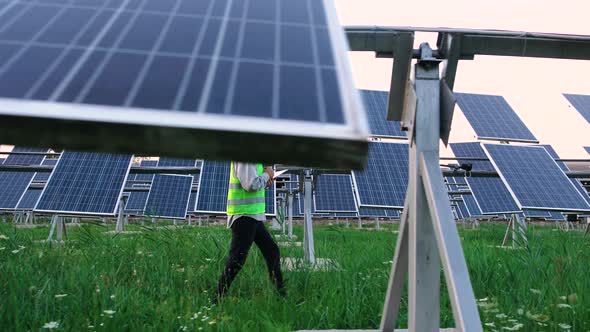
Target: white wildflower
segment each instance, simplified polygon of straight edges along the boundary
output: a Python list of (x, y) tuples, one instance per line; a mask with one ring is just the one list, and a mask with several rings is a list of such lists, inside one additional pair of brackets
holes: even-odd
[(2, 234), (0, 234), (0, 240), (8, 240), (9, 239), (6, 235)]
[(490, 327), (495, 327), (495, 324), (492, 322), (487, 322), (489, 323), (485, 323), (484, 325)]
[(496, 318), (503, 319), (509, 317), (505, 314), (501, 313), (499, 314), (498, 315), (497, 313)]
[(514, 331), (518, 331), (519, 330), (523, 327), (524, 327), (524, 324), (518, 323), (511, 327), (503, 327), (504, 330)]
[(12, 250), (11, 252), (14, 254), (16, 254), (20, 252), (19, 250)]
[(560, 308), (572, 308), (572, 306), (568, 304), (564, 303), (561, 303), (557, 304), (557, 307)]
[(214, 320), (212, 320), (207, 324), (212, 325), (216, 323), (216, 321)]
[(564, 323), (559, 323), (558, 326), (562, 329), (567, 330), (571, 329), (572, 326)]
[(564, 301), (568, 298), (565, 296), (560, 296), (559, 299), (563, 301)]
[(518, 315), (523, 315), (524, 313), (524, 309), (520, 308), (517, 310)]
[(19, 245), (19, 250), (22, 250), (26, 248), (25, 246)]
[(0, 247), (0, 251), (2, 251), (6, 249), (5, 247)]
[(110, 298), (111, 299), (115, 299), (116, 296), (115, 295), (111, 295)]
[(541, 294), (541, 291), (540, 290), (531, 288), (530, 291), (535, 294)]
[(67, 296), (69, 294), (57, 294), (53, 297), (58, 298), (63, 298)]
[(43, 326), (43, 328), (48, 329), (54, 329), (59, 328), (59, 322), (53, 321), (52, 322), (46, 323)]
[(486, 298), (479, 299), (476, 301), (481, 302), (487, 302), (488, 301), (488, 297), (484, 297)]
[(206, 261), (212, 261), (212, 259), (210, 258), (205, 258)]
[(108, 315), (112, 315), (116, 313), (116, 311), (112, 310), (104, 310), (103, 312)]
[(88, 328), (91, 329), (96, 328), (92, 325), (89, 325)]

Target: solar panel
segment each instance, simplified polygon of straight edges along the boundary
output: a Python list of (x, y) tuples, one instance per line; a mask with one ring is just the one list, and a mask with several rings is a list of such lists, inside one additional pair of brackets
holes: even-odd
[[(29, 186), (35, 174), (34, 172), (0, 172), (0, 210), (12, 210), (16, 208), (21, 198)], [(44, 155), (14, 155), (10, 154), (6, 159), (2, 165), (40, 165), (44, 158)], [(11, 151), (16, 152), (47, 152), (47, 149), (41, 149), (16, 147)]]
[[(159, 143), (182, 155), (204, 152), (213, 157), (221, 151), (204, 147), (224, 138), (229, 133), (241, 133), (242, 141), (226, 148), (236, 154), (260, 137), (243, 132), (273, 134), (282, 137), (301, 137), (300, 144), (318, 143), (317, 138), (340, 142), (342, 149), (352, 147), (361, 152), (367, 147), (362, 138), (367, 133), (362, 104), (353, 84), (346, 58), (347, 44), (332, 1), (232, 1), (226, 0), (132, 1), (53, 1), (40, 3), (16, 0), (1, 12), (0, 51), (4, 56), (0, 77), (2, 104), (11, 106), (1, 108), (0, 114), (47, 119), (47, 132), (61, 120), (84, 120), (101, 124), (101, 129), (130, 138), (137, 130), (127, 133), (112, 122), (163, 128), (174, 135), (158, 135)], [(82, 134), (66, 127), (60, 132), (50, 132), (55, 139), (75, 145)], [(125, 148), (154, 149), (141, 138), (126, 143)], [(194, 139), (176, 145), (180, 133), (186, 133), (188, 128)], [(150, 128), (145, 128), (144, 137), (154, 137)], [(104, 148), (104, 141), (93, 142), (97, 148)], [(339, 155), (325, 148), (327, 155)], [(341, 156), (341, 163), (351, 157)]]
[(358, 212), (360, 217), (387, 217), (388, 215), (387, 210), (385, 209), (376, 208), (364, 207), (359, 207), (359, 212)]
[(580, 114), (585, 119), (590, 123), (590, 95), (568, 94), (563, 94), (565, 97)]
[(148, 185), (135, 184), (131, 186), (134, 188), (141, 188), (148, 189), (145, 191), (134, 191), (130, 192), (125, 207), (125, 212), (139, 212), (143, 213), (146, 203), (149, 191), (150, 186)]
[(488, 155), (493, 162), (502, 179), (508, 187), (522, 209), (534, 209), (586, 211), (590, 211), (590, 206), (583, 197), (575, 188), (547, 151), (542, 147), (530, 146), (492, 145), (486, 143), (484, 147)]
[[(474, 199), (477, 208), (473, 205), (471, 201), (467, 202), (471, 215), (483, 215), (520, 212), (520, 209), (516, 203), (505, 185), (500, 178), (494, 177), (469, 177), (465, 178)], [(450, 143), (451, 148), (456, 157), (479, 158), (487, 158), (487, 157), (480, 144), (476, 142), (468, 142), (466, 143)], [(469, 160), (464, 163), (472, 163), (473, 171), (494, 171), (494, 165), (489, 161)], [(477, 213), (472, 213), (473, 209)]]
[(554, 220), (558, 221), (565, 220), (565, 218), (563, 214), (561, 212), (557, 211), (549, 211), (550, 215), (550, 217), (546, 219), (549, 220)]
[(317, 212), (357, 212), (353, 190), (351, 176), (347, 174), (322, 174), (317, 179), (314, 195), (314, 201)]
[(523, 209), (523, 213), (525, 217), (530, 218), (534, 218), (532, 217), (539, 218), (547, 218), (551, 217), (551, 215), (549, 211), (537, 210)]
[(0, 158), (0, 165), (2, 165), (4, 163), (5, 159), (4, 158)]
[[(569, 178), (570, 182), (573, 184), (576, 189), (583, 197), (590, 206), (590, 197), (587, 190), (584, 187), (579, 179), (573, 178)], [(556, 152), (550, 145), (538, 145), (544, 147), (546, 151), (550, 154), (552, 158), (556, 159), (560, 159), (559, 155)], [(564, 171), (569, 171), (569, 169), (565, 163), (560, 161), (556, 161), (556, 162), (563, 172)]]
[[(33, 182), (45, 182), (49, 179), (51, 172), (39, 172), (37, 173), (36, 173), (33, 179)], [(55, 166), (57, 162), (57, 159), (44, 159), (41, 165), (51, 166)]]
[[(127, 178), (127, 181), (135, 181), (138, 174), (134, 173), (130, 173)], [(141, 164), (139, 163), (134, 163), (136, 162), (132, 163), (132, 168), (135, 167), (140, 167)]]
[(33, 210), (35, 207), (40, 197), (42, 190), (43, 189), (29, 188), (31, 189), (27, 189), (17, 206), (17, 209), (22, 210)]
[(464, 201), (458, 201), (456, 205), (457, 205), (457, 209), (461, 215), (461, 219), (465, 219), (471, 217), (471, 216)]
[(460, 93), (455, 93), (458, 105), (478, 136), (478, 139), (509, 140), (537, 142), (536, 138), (527, 127), (502, 96)]
[(187, 212), (195, 212), (197, 195), (199, 193), (196, 191), (191, 191), (189, 198), (189, 203)]
[(105, 154), (81, 152), (63, 151), (45, 187), (35, 210), (45, 212), (68, 213), (99, 215), (115, 215), (132, 161), (132, 155)]
[(589, 155), (590, 153), (590, 147), (584, 147), (584, 148)]
[(271, 216), (277, 215), (276, 214), (276, 183), (273, 183), (273, 185), (265, 189), (265, 214)]
[(196, 161), (197, 160), (185, 159), (180, 159), (170, 158), (160, 157), (158, 164), (157, 163), (158, 167), (195, 167)]
[[(135, 181), (137, 181), (152, 182), (154, 175), (155, 174), (136, 174), (135, 179)], [(142, 160), (140, 163), (140, 167), (154, 167), (158, 166), (158, 160)]]
[(230, 167), (230, 162), (204, 160), (199, 181), (199, 187), (195, 212), (208, 213), (224, 213), (226, 212)]
[(367, 165), (363, 171), (352, 171), (353, 178), (355, 187), (357, 191), (357, 202), (359, 207), (403, 208), (404, 204), (408, 180), (409, 145), (404, 143), (383, 143), (371, 142), (369, 145), (369, 152)]
[(370, 131), (372, 136), (399, 138), (408, 138), (405, 132), (401, 130), (401, 123), (398, 121), (388, 121), (386, 120), (388, 105), (388, 92), (384, 91), (366, 90), (360, 90), (361, 95), (367, 112), (367, 119), (368, 117)]
[(186, 218), (191, 188), (192, 187), (193, 177), (189, 175), (156, 174), (152, 183), (148, 196), (144, 211), (145, 216), (157, 218), (169, 218), (182, 219)]
[(482, 212), (473, 195), (463, 195), (463, 200), (468, 211), (468, 215), (474, 217), (483, 216), (483, 212)]

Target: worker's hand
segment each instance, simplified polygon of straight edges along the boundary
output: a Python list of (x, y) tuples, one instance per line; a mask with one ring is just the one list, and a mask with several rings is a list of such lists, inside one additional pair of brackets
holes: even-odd
[(268, 174), (271, 181), (273, 180), (274, 176), (274, 171), (272, 167), (265, 167), (263, 172)]

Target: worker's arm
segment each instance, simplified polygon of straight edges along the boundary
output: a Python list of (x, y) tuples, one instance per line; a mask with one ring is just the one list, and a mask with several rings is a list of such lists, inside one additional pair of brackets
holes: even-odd
[(266, 172), (259, 176), (257, 174), (257, 168), (255, 164), (245, 163), (234, 163), (234, 168), (235, 176), (239, 179), (243, 189), (250, 192), (262, 190), (265, 188), (270, 179), (270, 175)]

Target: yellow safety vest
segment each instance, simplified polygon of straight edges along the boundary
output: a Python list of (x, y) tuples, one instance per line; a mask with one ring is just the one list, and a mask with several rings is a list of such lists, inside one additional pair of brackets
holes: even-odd
[[(227, 207), (227, 215), (250, 215), (265, 214), (265, 190), (264, 188), (258, 191), (253, 192), (249, 192), (243, 189), (239, 179), (234, 175), (234, 163), (231, 161), (230, 170), (230, 174)], [(257, 164), (257, 176), (261, 176), (264, 170), (262, 164)]]

